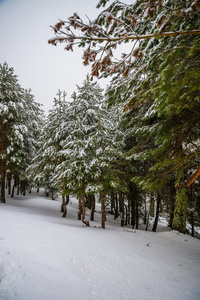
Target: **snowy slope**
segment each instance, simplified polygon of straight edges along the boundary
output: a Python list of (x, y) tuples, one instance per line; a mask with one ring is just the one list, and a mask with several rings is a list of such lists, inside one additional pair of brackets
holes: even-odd
[(53, 201), (35, 193), (27, 196), (15, 196), (15, 199), (8, 199), (6, 204), (0, 204), (0, 300), (87, 300), (120, 299), (133, 300), (145, 299), (152, 300), (191, 300), (200, 299), (200, 241), (191, 237), (172, 231), (164, 230), (156, 233), (119, 227), (119, 220), (113, 220), (113, 217), (109, 216), (104, 230), (100, 228), (100, 213), (95, 214), (96, 221), (92, 222), (90, 228), (83, 227), (81, 221), (77, 221), (77, 200), (71, 198), (68, 207), (68, 214), (66, 219), (61, 217), (60, 208), (60, 201)]

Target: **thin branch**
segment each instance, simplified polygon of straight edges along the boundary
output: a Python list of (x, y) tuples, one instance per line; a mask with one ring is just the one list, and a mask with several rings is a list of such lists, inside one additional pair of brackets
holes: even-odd
[(186, 187), (188, 187), (192, 184), (193, 184), (196, 179), (200, 176), (200, 165), (199, 163), (198, 169), (187, 179), (186, 183)]
[(170, 173), (179, 167), (182, 163), (189, 155), (186, 156), (176, 165), (171, 169), (170, 170), (160, 174), (155, 175), (155, 177), (160, 176), (164, 176)]
[(134, 74), (134, 77), (138, 77), (136, 76), (146, 68), (148, 67), (148, 64), (144, 65)]
[[(175, 37), (185, 35), (200, 34), (200, 30), (189, 30), (191, 31), (186, 31), (168, 32), (157, 33), (146, 35), (131, 36), (121, 37), (108, 37), (110, 38), (96, 37), (77, 36), (73, 36), (73, 39), (76, 40), (88, 41), (111, 42), (118, 42), (124, 40), (124, 41), (133, 40), (142, 40), (146, 39), (155, 38), (170, 37), (168, 36)], [(65, 37), (59, 37), (57, 38), (48, 40), (48, 43), (50, 43), (65, 39)]]

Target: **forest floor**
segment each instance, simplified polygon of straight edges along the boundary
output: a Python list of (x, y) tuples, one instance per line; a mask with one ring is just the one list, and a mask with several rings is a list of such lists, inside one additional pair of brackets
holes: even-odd
[[(100, 229), (101, 217), (98, 204), (94, 222), (90, 222), (91, 227), (84, 227), (82, 222), (77, 220), (78, 203), (75, 198), (70, 198), (67, 217), (62, 219), (60, 211), (61, 199), (54, 201), (33, 192), (25, 197), (16, 195), (13, 200), (8, 196), (6, 204), (0, 204), (0, 300), (102, 300), (106, 299), (111, 300), (141, 300), (200, 300), (200, 240), (170, 230), (165, 226), (159, 223), (158, 232), (144, 231), (142, 227), (137, 230), (128, 227), (120, 228), (120, 220), (114, 220), (112, 216), (107, 215), (106, 229)], [(89, 210), (86, 216), (89, 220)]]

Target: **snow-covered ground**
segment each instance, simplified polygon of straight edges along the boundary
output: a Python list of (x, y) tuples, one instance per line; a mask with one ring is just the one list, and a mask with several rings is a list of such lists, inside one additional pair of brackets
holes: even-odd
[(118, 226), (121, 220), (113, 220), (113, 216), (108, 216), (105, 229), (99, 228), (101, 216), (97, 211), (95, 215), (96, 220), (91, 222), (91, 227), (84, 227), (81, 222), (77, 220), (77, 211), (78, 205), (77, 200), (71, 198), (68, 207), (68, 213), (66, 218), (61, 218), (60, 207), (60, 201), (53, 201), (35, 193), (25, 197), (16, 195), (14, 199), (7, 198), (7, 204), (0, 204), (0, 300), (94, 300), (119, 300), (123, 299), (130, 300), (146, 299), (151, 300), (200, 300), (200, 240), (160, 227), (157, 233)]

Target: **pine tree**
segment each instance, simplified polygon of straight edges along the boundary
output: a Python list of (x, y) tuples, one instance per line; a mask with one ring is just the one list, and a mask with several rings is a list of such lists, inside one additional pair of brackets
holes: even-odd
[[(15, 126), (15, 134), (14, 138), (16, 139), (16, 135), (20, 136), (22, 140), (20, 143), (18, 142), (14, 144), (13, 151), (10, 151), (7, 160), (7, 165), (8, 169), (13, 176), (14, 180), (20, 182), (21, 186), (22, 186), (21, 190), (24, 196), (28, 187), (30, 192), (31, 188), (31, 182), (29, 182), (29, 175), (26, 171), (30, 164), (33, 157), (34, 157), (36, 150), (36, 142), (38, 137), (40, 133), (41, 125), (43, 118), (43, 112), (41, 109), (41, 104), (35, 102), (34, 97), (31, 93), (31, 90), (23, 90), (24, 107), (23, 114), (21, 117), (21, 121), (22, 123)], [(12, 197), (14, 193), (14, 185), (13, 190)]]
[(19, 84), (13, 68), (9, 68), (7, 63), (0, 65), (0, 133), (1, 131), (0, 140), (0, 170), (1, 174), (0, 177), (1, 187), (0, 202), (5, 203), (5, 187), (6, 173), (8, 173), (8, 177), (12, 179), (12, 175), (17, 176), (20, 180), (24, 180), (26, 176), (25, 174), (25, 170), (28, 165), (30, 159), (31, 153), (33, 150), (34, 126), (37, 127), (36, 123), (39, 117), (39, 104), (33, 101), (33, 97), (30, 92), (24, 91)]
[[(111, 102), (118, 101), (123, 101), (125, 105), (125, 110), (138, 110), (140, 116), (133, 115), (133, 121), (136, 125), (132, 134), (137, 144), (128, 146), (126, 157), (138, 158), (140, 167), (144, 159), (146, 164), (141, 175), (141, 166), (138, 173), (132, 179), (144, 189), (149, 189), (157, 193), (168, 183), (175, 181), (176, 195), (173, 228), (185, 233), (187, 198), (187, 188), (200, 176), (199, 158), (199, 130), (198, 126), (199, 114), (199, 49), (200, 41), (199, 36), (200, 32), (199, 1), (137, 1), (130, 5), (117, 1), (112, 2), (94, 21), (86, 25), (76, 13), (65, 21), (60, 21), (53, 27), (56, 37), (48, 41), (54, 45), (62, 41), (67, 44), (66, 49), (71, 51), (76, 44), (84, 48), (83, 65), (92, 64), (91, 71), (91, 77), (101, 75), (105, 76), (115, 74), (110, 91)], [(122, 53), (121, 59), (117, 59), (114, 50), (122, 44), (122, 43), (133, 42), (127, 53)], [(109, 1), (100, 1), (98, 7), (104, 6)], [(77, 28), (81, 30), (82, 34), (78, 36), (75, 32)]]
[(61, 158), (59, 157), (58, 153), (62, 148), (62, 143), (66, 136), (66, 131), (70, 130), (65, 125), (64, 121), (68, 105), (67, 101), (65, 99), (67, 93), (63, 92), (63, 101), (62, 98), (62, 92), (58, 90), (58, 99), (54, 97), (54, 104), (47, 117), (43, 124), (43, 128), (40, 133), (37, 145), (37, 150), (36, 154), (28, 171), (30, 172), (32, 180), (36, 183), (39, 182), (45, 188), (45, 192), (46, 196), (51, 196), (52, 199), (54, 199), (59, 189), (60, 184), (54, 180), (55, 169)]
[(89, 222), (85, 220), (85, 196), (93, 198), (93, 206), (95, 194), (101, 192), (102, 214), (102, 227), (105, 227), (105, 205), (104, 201), (105, 195), (105, 189), (108, 184), (109, 178), (108, 174), (111, 146), (113, 142), (110, 133), (113, 127), (112, 123), (108, 118), (107, 110), (103, 106), (103, 101), (102, 91), (96, 82), (92, 83), (88, 75), (80, 88), (78, 85), (78, 96), (74, 93), (72, 97), (73, 101), (70, 103), (65, 115), (66, 121), (65, 126), (70, 130), (63, 141), (62, 148), (59, 152), (59, 154), (62, 159), (56, 168), (56, 173), (55, 180), (59, 181), (62, 177), (65, 185), (70, 193), (76, 194), (79, 200), (79, 219), (82, 213), (82, 220), (87, 226)]

